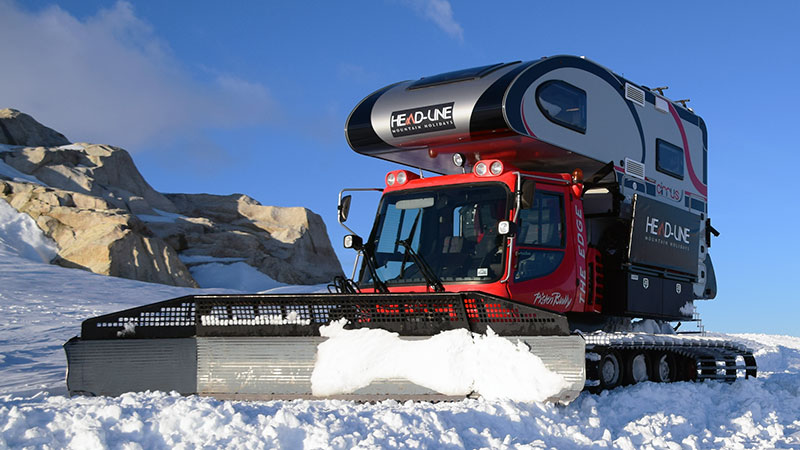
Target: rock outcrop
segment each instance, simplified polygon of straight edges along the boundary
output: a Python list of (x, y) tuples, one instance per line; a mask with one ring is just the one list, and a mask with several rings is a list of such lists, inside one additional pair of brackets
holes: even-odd
[(172, 222), (147, 223), (155, 234), (182, 251), (185, 256), (209, 256), (217, 258), (239, 258), (279, 282), (290, 284), (316, 284), (328, 282), (336, 275), (341, 275), (341, 268), (327, 236), (326, 227), (320, 216), (302, 207), (289, 208), (264, 206), (248, 196), (238, 194), (227, 196), (200, 194), (165, 194), (185, 219)]
[(153, 189), (145, 180), (126, 151), (113, 146), (85, 144), (74, 144), (57, 148), (35, 147), (23, 147), (2, 155), (3, 161), (21, 172), (31, 175), (48, 186), (92, 196), (103, 200), (116, 208), (128, 210), (134, 214), (154, 214), (153, 208), (175, 213), (175, 208), (166, 197)]
[(125, 210), (115, 208), (99, 198), (79, 193), (30, 184), (0, 181), (0, 198), (4, 199), (14, 208), (31, 216), (43, 231), (57, 243), (59, 250), (55, 263), (67, 267), (84, 269), (99, 274), (179, 286), (198, 287), (196, 283), (174, 249), (158, 238), (137, 218)]
[(246, 195), (160, 194), (146, 182), (125, 150), (107, 145), (67, 144), (63, 135), (43, 126), (28, 116), (13, 110), (2, 110), (25, 125), (16, 128), (0, 115), (7, 144), (18, 145), (0, 153), (0, 162), (40, 181), (42, 185), (10, 180), (0, 174), (0, 196), (18, 210), (32, 216), (47, 235), (55, 240), (59, 247), (59, 256), (54, 262), (65, 266), (82, 268), (97, 273), (179, 286), (198, 286), (189, 271), (192, 266), (210, 262), (245, 262), (278, 282), (289, 284), (323, 284), (342, 272), (321, 217), (304, 208), (285, 208), (264, 206)]
[(41, 124), (32, 117), (13, 109), (0, 109), (0, 144), (28, 146), (48, 146), (53, 147), (70, 144), (70, 143), (64, 135)]

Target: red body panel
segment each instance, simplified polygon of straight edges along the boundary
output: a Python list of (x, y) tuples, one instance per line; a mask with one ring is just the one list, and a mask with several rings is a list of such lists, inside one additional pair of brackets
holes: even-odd
[[(519, 249), (537, 250), (536, 246), (518, 246), (510, 237), (512, 253), (510, 261), (506, 253), (504, 275), (500, 280), (490, 283), (471, 283), (443, 284), (447, 292), (480, 291), (561, 313), (570, 312), (599, 312), (599, 308), (593, 300), (590, 306), (588, 300), (595, 298), (596, 284), (590, 281), (591, 274), (586, 263), (596, 256), (588, 246), (587, 233), (582, 201), (576, 193), (580, 193), (580, 185), (570, 184), (570, 174), (524, 173), (535, 176), (537, 190), (562, 194), (564, 203), (565, 235), (564, 249), (547, 250), (563, 252), (563, 259), (556, 269), (547, 275), (524, 281), (515, 281), (515, 271), (519, 265)], [(480, 182), (502, 182), (514, 193), (517, 187), (517, 170), (506, 166), (503, 173), (497, 176), (478, 176), (472, 173), (421, 178), (412, 172), (405, 171), (407, 180), (404, 184), (387, 185), (383, 193), (424, 188), (473, 184)], [(414, 286), (393, 286), (389, 288), (391, 292), (431, 292), (431, 287), (418, 285)], [(514, 219), (514, 211), (512, 207), (508, 220)], [(398, 171), (391, 172), (397, 178)]]

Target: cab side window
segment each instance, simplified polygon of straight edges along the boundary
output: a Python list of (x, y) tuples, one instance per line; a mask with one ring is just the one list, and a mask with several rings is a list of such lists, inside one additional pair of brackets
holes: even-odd
[(561, 194), (537, 190), (531, 207), (520, 211), (520, 229), (518, 237), (518, 253), (517, 268), (514, 278), (516, 282), (524, 281), (544, 276), (549, 274), (556, 270), (563, 260), (565, 252), (566, 236), (566, 231), (564, 209), (564, 199)]

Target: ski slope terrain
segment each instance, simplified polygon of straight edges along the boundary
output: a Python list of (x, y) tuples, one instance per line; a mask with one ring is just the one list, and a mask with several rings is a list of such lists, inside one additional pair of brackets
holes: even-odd
[[(439, 403), (385, 401), (368, 405), (342, 401), (300, 401), (238, 402), (160, 392), (132, 393), (116, 398), (68, 397), (64, 381), (66, 365), (62, 344), (80, 331), (80, 321), (89, 317), (199, 291), (101, 276), (47, 264), (54, 249), (28, 217), (20, 215), (0, 200), (0, 448), (112, 448), (135, 449), (168, 448), (525, 448), (650, 448), (663, 449), (774, 448), (800, 448), (800, 337), (749, 334), (726, 336), (747, 343), (755, 352), (760, 369), (758, 378), (728, 384), (712, 382), (664, 384), (644, 383), (595, 395), (585, 393), (568, 405), (516, 401), (512, 399), (476, 399)], [(281, 287), (280, 292), (290, 292), (294, 287)]]

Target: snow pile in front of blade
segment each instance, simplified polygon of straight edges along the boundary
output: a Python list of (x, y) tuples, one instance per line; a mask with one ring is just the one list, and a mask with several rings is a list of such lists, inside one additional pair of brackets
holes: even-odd
[(508, 399), (525, 402), (541, 402), (557, 395), (569, 385), (562, 376), (547, 369), (540, 358), (531, 353), (527, 345), (521, 342), (514, 343), (490, 331), (486, 336), (474, 334), (465, 329), (449, 330), (426, 339), (414, 340), (402, 340), (398, 334), (379, 329), (344, 329), (347, 322), (343, 319), (320, 328), (320, 335), (329, 338), (318, 346), (317, 358), (311, 379), (313, 395), (326, 396), (352, 393), (378, 380), (402, 379), (446, 395), (464, 396), (474, 392), (489, 400)]
[(34, 220), (28, 214), (20, 213), (4, 200), (0, 198), (0, 247), (29, 260), (48, 263), (57, 255), (58, 248), (55, 242), (45, 236)]

